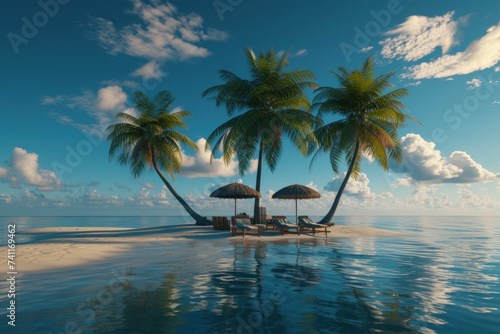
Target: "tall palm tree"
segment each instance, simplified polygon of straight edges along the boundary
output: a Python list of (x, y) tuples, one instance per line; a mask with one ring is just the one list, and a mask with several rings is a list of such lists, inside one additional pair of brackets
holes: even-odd
[(138, 118), (123, 112), (116, 115), (115, 120), (122, 121), (108, 127), (109, 134), (107, 140), (111, 141), (109, 153), (110, 159), (118, 154), (118, 162), (123, 165), (130, 165), (134, 178), (139, 177), (147, 167), (153, 167), (171, 193), (198, 224), (203, 225), (210, 224), (210, 221), (196, 213), (173, 188), (160, 170), (166, 171), (174, 179), (173, 173), (180, 171), (182, 165), (181, 144), (198, 151), (196, 144), (186, 136), (174, 130), (188, 128), (183, 119), (193, 116), (189, 111), (181, 111), (173, 113), (170, 110), (175, 99), (169, 91), (160, 91), (151, 101), (144, 92), (136, 91), (131, 94), (135, 107), (139, 114)]
[[(388, 81), (395, 74), (393, 72), (375, 77), (374, 60), (369, 56), (364, 62), (360, 70), (349, 71), (343, 67), (339, 67), (338, 72), (333, 72), (340, 84), (340, 88), (322, 87), (316, 90), (317, 94), (313, 101), (313, 109), (318, 109), (318, 118), (327, 112), (336, 115), (341, 118), (314, 131), (319, 144), (311, 164), (320, 152), (329, 152), (332, 168), (337, 176), (339, 172), (339, 162), (344, 154), (349, 165), (347, 173), (341, 185), (330, 210), (320, 223), (329, 223), (334, 215), (343, 192), (351, 176), (357, 179), (361, 170), (362, 155), (373, 157), (382, 168), (389, 170), (389, 159), (401, 164), (403, 156), (397, 129), (405, 124), (407, 119), (417, 120), (403, 112), (407, 110), (400, 100), (408, 95), (407, 89), (402, 88), (386, 92), (387, 88), (396, 87)], [(313, 147), (308, 153), (315, 152)]]
[[(251, 76), (247, 79), (241, 78), (235, 74), (225, 70), (218, 71), (223, 84), (207, 89), (201, 96), (213, 98), (218, 106), (225, 105), (229, 117), (234, 116), (237, 112), (241, 112), (214, 130), (207, 140), (207, 151), (212, 147), (212, 157), (217, 150), (221, 150), (226, 164), (230, 163), (237, 154), (239, 162), (239, 171), (242, 176), (248, 169), (257, 150), (258, 158), (256, 181), (256, 190), (260, 192), (262, 167), (264, 158), (271, 171), (275, 171), (282, 149), (282, 135), (286, 135), (303, 154), (307, 155), (308, 145), (312, 138), (312, 130), (315, 125), (320, 124), (320, 120), (310, 113), (310, 103), (303, 89), (319, 87), (312, 81), (316, 78), (311, 71), (301, 70), (285, 71), (289, 64), (288, 59), (288, 51), (281, 55), (275, 53), (273, 49), (267, 52), (261, 52), (258, 56), (248, 47), (244, 53), (247, 60)], [(259, 209), (260, 203), (260, 198), (255, 198), (254, 217), (256, 224), (260, 221)]]

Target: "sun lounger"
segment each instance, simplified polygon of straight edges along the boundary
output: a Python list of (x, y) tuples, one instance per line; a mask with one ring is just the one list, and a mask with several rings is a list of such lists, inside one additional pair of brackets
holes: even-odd
[(266, 228), (264, 229), (268, 230), (270, 226), (274, 231), (277, 227), (276, 224), (273, 222), (278, 219), (286, 219), (286, 216), (271, 216), (271, 218), (266, 220), (265, 222)]
[[(304, 217), (299, 217), (299, 226), (301, 231), (312, 230), (313, 234), (317, 232), (324, 232), (325, 234), (331, 232), (327, 230), (328, 226), (327, 225), (319, 224), (313, 222), (308, 219), (304, 219)], [(323, 230), (320, 229), (325, 229)]]
[(325, 225), (329, 227), (334, 226), (334, 223), (330, 222), (331, 223), (321, 224), (317, 222), (313, 222), (308, 216), (299, 216), (299, 220), (302, 219), (304, 221), (308, 223), (312, 223), (316, 224)]
[(298, 226), (289, 222), (286, 218), (282, 219), (272, 219), (271, 221), (277, 228), (281, 233), (283, 235), (287, 233), (291, 233), (300, 235), (300, 232)]
[(231, 227), (231, 231), (233, 236), (237, 234), (243, 234), (243, 238), (247, 232), (256, 232), (259, 237), (260, 237), (262, 228), (261, 227), (252, 225), (250, 219), (246, 218), (236, 218), (234, 222)]

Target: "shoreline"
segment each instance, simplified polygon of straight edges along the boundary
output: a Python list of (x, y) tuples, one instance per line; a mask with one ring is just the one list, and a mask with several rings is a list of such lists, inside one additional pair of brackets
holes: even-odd
[[(158, 247), (157, 244), (164, 244), (168, 242), (184, 242), (190, 240), (204, 240), (204, 242), (224, 241), (239, 242), (249, 241), (256, 242), (276, 242), (300, 239), (370, 238), (375, 237), (397, 237), (406, 236), (407, 234), (374, 228), (345, 226), (336, 226), (330, 227), (328, 237), (323, 232), (313, 235), (309, 233), (299, 235), (293, 234), (282, 235), (276, 231), (264, 231), (261, 237), (251, 234), (247, 234), (244, 239), (241, 235), (231, 236), (228, 230), (213, 230), (213, 226), (198, 226), (193, 223), (147, 228), (117, 228), (95, 227), (54, 227), (33, 229), (17, 232), (21, 235), (34, 238), (31, 242), (17, 245), (16, 261), (19, 273), (33, 273), (74, 267), (84, 265), (97, 260), (103, 260), (122, 255), (131, 250), (135, 245), (142, 244), (146, 247)], [(6, 266), (6, 259), (0, 259), (0, 265)], [(7, 246), (2, 246), (0, 251), (7, 253)]]

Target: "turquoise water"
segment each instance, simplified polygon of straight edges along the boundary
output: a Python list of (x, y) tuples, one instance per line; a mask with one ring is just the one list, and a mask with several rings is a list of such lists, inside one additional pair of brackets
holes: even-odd
[[(200, 240), (161, 244), (157, 247), (136, 248), (121, 258), (101, 260), (79, 267), (23, 275), (19, 283), (16, 333), (498, 333), (500, 326), (500, 219), (496, 217), (337, 217), (336, 222), (340, 225), (376, 227), (405, 233), (409, 236), (350, 239), (320, 238), (312, 240), (285, 240), (274, 243), (245, 240), (233, 241), (218, 239), (207, 242)], [(190, 222), (184, 217), (50, 217), (14, 218), (2, 217), (0, 226), (15, 222), (20, 230), (37, 227), (65, 226), (148, 227)], [(8, 330), (4, 311), (1, 316), (0, 331)], [(5, 310), (6, 295), (0, 297), (1, 310)], [(17, 239), (31, 242), (21, 234)]]

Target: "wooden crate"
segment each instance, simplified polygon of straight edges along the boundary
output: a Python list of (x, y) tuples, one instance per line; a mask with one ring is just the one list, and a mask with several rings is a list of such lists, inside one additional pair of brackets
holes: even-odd
[(228, 221), (227, 217), (212, 217), (213, 226), (214, 230), (229, 230), (230, 228), (229, 223), (229, 219)]

